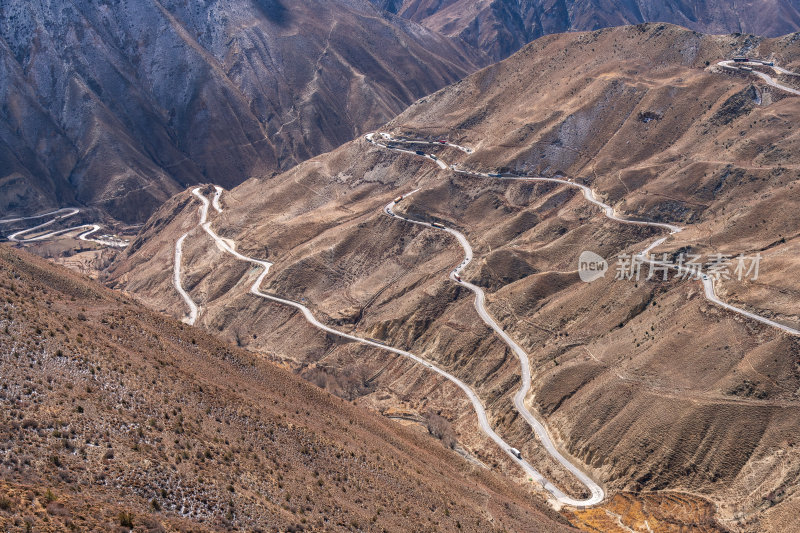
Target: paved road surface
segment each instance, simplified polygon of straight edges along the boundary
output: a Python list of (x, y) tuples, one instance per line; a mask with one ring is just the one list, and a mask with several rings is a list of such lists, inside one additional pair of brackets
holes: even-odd
[(39, 218), (43, 218), (47, 216), (55, 216), (74, 211), (72, 214), (79, 212), (79, 209), (75, 208), (62, 208), (55, 211), (48, 212), (31, 216), (25, 217), (20, 217), (0, 220), (0, 224), (13, 223), (22, 221), (38, 219)]
[[(681, 232), (683, 228), (671, 224), (628, 219), (617, 215), (612, 207), (597, 199), (592, 191), (588, 186), (571, 181), (567, 179), (530, 176), (491, 175), (490, 173), (480, 173), (456, 169), (450, 164), (451, 169), (455, 172), (469, 176), (490, 177), (501, 180), (536, 181), (554, 182), (581, 189), (586, 199), (599, 207), (608, 218), (623, 223), (653, 227), (667, 230), (669, 235), (656, 240), (636, 256), (645, 263), (650, 263), (647, 254), (668, 239), (670, 235)], [(787, 333), (800, 336), (800, 330), (779, 323), (766, 317), (745, 310), (722, 301), (716, 294), (713, 279), (707, 276), (702, 280), (705, 295), (709, 301), (731, 311), (769, 326), (775, 327)], [(374, 145), (389, 149), (386, 145), (375, 141), (373, 137), (367, 136), (368, 140)], [(399, 142), (388, 134), (381, 133), (382, 139)], [(686, 269), (676, 268), (680, 273)]]
[[(514, 399), (515, 407), (532, 428), (546, 450), (580, 480), (589, 490), (592, 496), (583, 500), (569, 497), (545, 478), (526, 461), (511, 452), (512, 447), (491, 428), (484, 407), (476, 393), (464, 382), (425, 359), (403, 350), (336, 330), (318, 321), (307, 307), (297, 302), (262, 292), (260, 288), (273, 263), (246, 256), (236, 251), (234, 242), (216, 235), (207, 219), (210, 205), (222, 213), (219, 200), (223, 191), (217, 186), (211, 202), (196, 187), (192, 192), (202, 202), (200, 225), (220, 249), (243, 261), (249, 262), (263, 269), (250, 290), (254, 295), (298, 309), (310, 324), (333, 335), (400, 355), (425, 366), (458, 386), (469, 398), (477, 415), (480, 427), (512, 460), (519, 464), (530, 478), (540, 483), (560, 503), (573, 506), (591, 506), (602, 502), (605, 496), (603, 489), (579, 468), (564, 457), (556, 447), (543, 424), (528, 409), (524, 402), (531, 385), (530, 363), (526, 352), (498, 325), (485, 308), (485, 294), (480, 287), (461, 280), (461, 272), (473, 260), (472, 248), (464, 235), (454, 229), (401, 217), (394, 212), (395, 201), (383, 208), (387, 215), (412, 223), (446, 231), (458, 240), (465, 252), (465, 260), (450, 273), (451, 279), (472, 291), (476, 295), (475, 307), (482, 320), (494, 330), (514, 352), (521, 364), (522, 384)], [(651, 250), (663, 243), (673, 234), (682, 231), (681, 227), (670, 224), (628, 219), (617, 215), (612, 207), (599, 200), (588, 186), (566, 179), (480, 173), (457, 169), (455, 165), (448, 165), (436, 156), (387, 145), (375, 139), (376, 134), (369, 134), (365, 137), (370, 143), (404, 153), (422, 156), (434, 162), (442, 169), (450, 169), (460, 174), (506, 180), (543, 181), (559, 183), (581, 189), (586, 199), (600, 208), (606, 217), (623, 223), (648, 226), (667, 230), (669, 235), (655, 240), (637, 256), (644, 261)], [(800, 335), (800, 331), (722, 302), (715, 294), (713, 280), (704, 274), (702, 281), (707, 299), (723, 307), (791, 334)], [(381, 132), (381, 141), (410, 144), (447, 145), (471, 154), (470, 149), (449, 143), (393, 139), (390, 134)], [(180, 250), (185, 234), (176, 247), (175, 283), (180, 293)], [(185, 299), (191, 308), (189, 295)]]
[[(475, 308), (481, 318), (512, 350), (521, 364), (521, 386), (514, 398), (515, 408), (531, 427), (543, 446), (551, 456), (573, 474), (592, 493), (588, 500), (577, 500), (569, 497), (547, 480), (539, 480), (548, 491), (560, 502), (568, 505), (579, 506), (594, 505), (604, 500), (604, 490), (584, 472), (568, 459), (558, 450), (544, 425), (530, 412), (524, 403), (531, 386), (531, 372), (528, 354), (502, 329), (485, 308), (485, 293), (479, 286), (461, 280), (461, 272), (469, 265), (473, 258), (473, 250), (465, 236), (456, 230), (446, 227), (436, 227), (429, 223), (404, 217), (394, 212), (395, 202), (394, 200), (383, 209), (388, 215), (411, 223), (447, 232), (456, 238), (464, 250), (465, 258), (450, 274), (450, 278), (455, 282), (467, 288), (475, 294)], [(403, 200), (414, 193), (403, 195)]]
[(188, 236), (188, 232), (180, 237), (176, 243), (174, 261), (173, 284), (176, 289), (183, 299), (189, 308), (189, 315), (182, 320), (189, 325), (194, 325), (199, 315), (199, 308), (190, 296), (184, 289), (181, 281), (182, 277), (181, 270), (183, 250), (183, 243)]
[[(800, 95), (800, 90), (781, 84), (776, 81), (770, 76), (762, 72), (755, 70), (750, 71), (742, 71), (759, 77), (771, 86), (795, 95)], [(766, 66), (759, 62), (744, 62), (738, 63), (728, 60), (718, 62), (721, 67), (733, 70), (741, 71), (740, 66), (746, 66), (750, 67), (759, 66)], [(798, 74), (776, 66), (770, 67), (783, 74), (798, 76)]]
[(782, 324), (770, 319), (734, 306), (723, 301), (715, 294), (714, 280), (712, 277), (702, 273), (702, 280), (705, 297), (710, 301), (724, 308), (769, 326), (777, 328), (791, 335), (800, 335), (800, 330)]
[[(561, 504), (576, 506), (590, 506), (602, 502), (604, 495), (602, 489), (593, 492), (590, 498), (583, 500), (570, 498), (546, 479), (527, 461), (517, 457), (510, 451), (512, 447), (491, 428), (485, 409), (478, 396), (468, 385), (453, 375), (435, 365), (429, 361), (410, 352), (336, 330), (318, 321), (307, 307), (300, 303), (263, 292), (259, 289), (272, 266), (270, 262), (248, 257), (236, 251), (232, 243), (216, 234), (207, 220), (208, 209), (211, 203), (201, 192), (200, 187), (191, 191), (202, 203), (200, 225), (214, 241), (220, 249), (243, 261), (251, 263), (262, 268), (262, 272), (251, 287), (251, 293), (265, 299), (292, 307), (300, 311), (309, 323), (319, 329), (333, 335), (405, 357), (428, 368), (456, 385), (467, 395), (477, 415), (480, 428), (491, 439), (514, 461), (522, 468), (529, 477), (542, 485)], [(217, 188), (217, 196), (223, 191)]]
[(9, 241), (20, 243), (27, 243), (43, 241), (65, 234), (80, 230), (89, 230), (82, 233), (78, 236), (79, 240), (94, 242), (106, 246), (123, 248), (127, 246), (127, 241), (107, 237), (94, 238), (88, 237), (101, 229), (101, 226), (94, 224), (85, 224), (50, 232), (30, 238), (23, 238), (24, 235), (36, 232), (79, 213), (81, 209), (75, 208), (63, 208), (58, 210), (28, 217), (21, 217), (10, 219), (0, 221), (0, 224), (13, 223), (41, 218), (48, 216), (53, 216), (51, 220), (32, 227), (17, 231), (8, 236)]
[[(54, 216), (51, 220), (45, 222), (29, 228), (18, 231), (9, 235), (8, 239), (13, 242), (28, 242), (28, 240), (22, 238), (24, 235), (29, 234), (50, 226), (60, 221), (78, 214), (80, 210), (76, 208), (67, 208), (46, 214), (9, 220), (5, 222), (11, 222), (36, 219), (46, 216)], [(32, 240), (39, 240), (38, 239), (30, 239)]]

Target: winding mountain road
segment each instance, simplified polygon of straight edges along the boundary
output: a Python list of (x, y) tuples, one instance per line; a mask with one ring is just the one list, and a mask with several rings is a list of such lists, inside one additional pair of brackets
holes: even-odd
[(701, 279), (704, 289), (704, 294), (707, 300), (719, 306), (746, 317), (764, 324), (781, 330), (791, 335), (800, 336), (800, 330), (790, 327), (765, 317), (745, 310), (727, 303), (723, 301), (716, 295), (714, 283), (714, 279), (706, 274), (702, 274)]
[[(260, 288), (273, 263), (246, 256), (238, 252), (234, 242), (215, 234), (208, 219), (209, 209), (212, 205), (219, 214), (223, 211), (219, 201), (223, 190), (217, 186), (212, 200), (207, 199), (197, 187), (191, 193), (201, 201), (199, 226), (213, 239), (219, 249), (263, 269), (250, 289), (251, 293), (264, 299), (292, 307), (300, 311), (311, 325), (332, 335), (400, 355), (424, 366), (458, 386), (468, 397), (477, 415), (480, 429), (491, 439), (533, 480), (537, 481), (560, 504), (578, 507), (592, 506), (602, 502), (606, 496), (603, 488), (563, 455), (555, 445), (546, 428), (526, 407), (525, 399), (530, 390), (532, 379), (528, 355), (497, 323), (486, 309), (484, 292), (480, 287), (462, 280), (460, 275), (473, 259), (473, 249), (462, 233), (445, 226), (412, 219), (398, 215), (394, 210), (396, 204), (416, 191), (407, 194), (385, 206), (384, 211), (388, 216), (411, 223), (444, 231), (454, 236), (464, 250), (465, 258), (450, 274), (450, 279), (475, 293), (475, 308), (481, 318), (513, 351), (521, 364), (521, 386), (514, 398), (515, 408), (531, 427), (547, 452), (576, 477), (590, 492), (588, 499), (571, 498), (543, 476), (494, 431), (489, 422), (485, 408), (474, 390), (461, 380), (427, 360), (410, 352), (336, 330), (320, 322), (307, 307), (300, 303), (263, 292)], [(399, 148), (391, 143), (446, 146), (471, 154), (471, 149), (450, 142), (395, 139), (390, 134), (381, 132), (381, 140), (390, 144), (377, 141), (373, 132), (365, 138), (374, 145), (404, 153), (423, 157), (435, 163), (441, 169), (449, 169), (458, 174), (510, 181), (531, 181), (552, 182), (581, 189), (586, 200), (599, 207), (607, 218), (623, 223), (653, 227), (668, 231), (668, 235), (655, 240), (635, 257), (647, 263), (649, 252), (666, 241), (669, 236), (682, 231), (681, 227), (671, 224), (630, 219), (616, 214), (614, 208), (598, 199), (589, 187), (568, 179), (475, 172), (461, 169), (446, 163), (433, 154)], [(701, 280), (706, 298), (719, 306), (793, 335), (800, 335), (800, 331), (723, 302), (716, 296), (713, 279), (702, 273)], [(190, 308), (189, 320), (194, 323), (198, 313), (196, 305), (181, 287), (181, 273), (182, 245), (188, 233), (180, 238), (176, 246), (174, 280), (176, 288)], [(792, 93), (796, 90), (778, 84), (767, 75), (763, 75), (769, 84)], [(685, 269), (675, 267), (680, 272)]]
[(33, 239), (27, 240), (21, 237), (27, 234), (32, 233), (55, 224), (55, 223), (78, 214), (81, 210), (77, 208), (67, 208), (45, 214), (6, 220), (4, 223), (12, 223), (20, 221), (31, 220), (48, 216), (54, 217), (50, 220), (32, 227), (17, 231), (9, 235), (8, 239), (13, 242), (28, 242), (38, 240), (38, 237)]
[[(648, 257), (649, 252), (666, 241), (672, 235), (680, 232), (684, 229), (672, 224), (644, 221), (625, 218), (616, 214), (613, 207), (597, 199), (593, 191), (587, 186), (567, 179), (532, 176), (516, 176), (474, 172), (458, 169), (451, 165), (450, 169), (457, 173), (471, 176), (488, 177), (500, 180), (521, 181), (534, 181), (553, 182), (581, 189), (586, 199), (600, 208), (607, 218), (626, 224), (640, 225), (668, 230), (669, 235), (657, 239), (636, 256), (638, 260), (647, 263), (651, 261)], [(702, 274), (700, 280), (704, 288), (704, 294), (708, 301), (748, 318), (778, 329), (792, 335), (800, 336), (800, 330), (785, 325), (768, 318), (732, 305), (721, 300), (716, 294), (713, 277)], [(365, 137), (369, 142), (382, 148), (405, 152), (409, 151), (395, 149), (374, 140), (374, 134), (369, 134)], [(382, 139), (394, 142), (403, 142), (391, 137), (391, 135), (381, 133)], [(675, 270), (680, 273), (691, 273), (687, 268), (675, 266)]]
[(179, 238), (176, 243), (174, 259), (173, 280), (173, 285), (189, 308), (189, 315), (183, 318), (183, 322), (189, 325), (194, 325), (199, 315), (199, 307), (183, 287), (181, 281), (182, 277), (181, 268), (182, 270), (183, 243), (188, 236), (188, 232)]
[(108, 238), (94, 238), (88, 237), (103, 228), (96, 224), (85, 224), (50, 232), (30, 238), (23, 238), (23, 236), (43, 229), (63, 220), (76, 215), (82, 211), (78, 208), (63, 208), (58, 210), (28, 217), (19, 217), (11, 219), (0, 220), (0, 224), (7, 224), (42, 218), (49, 216), (53, 217), (51, 220), (35, 226), (17, 231), (8, 236), (9, 241), (23, 244), (47, 240), (65, 234), (80, 230), (86, 230), (79, 235), (78, 239), (83, 241), (92, 242), (106, 246), (123, 248), (127, 246), (127, 241)]
[[(187, 232), (180, 237), (176, 243), (174, 259), (173, 274), (173, 285), (184, 301), (189, 309), (189, 314), (183, 318), (183, 321), (189, 325), (195, 325), (200, 312), (199, 306), (194, 301), (182, 285), (182, 273), (183, 245), (190, 232)], [(223, 211), (220, 203), (220, 199), (223, 189), (219, 187), (215, 187), (215, 193), (210, 204), (219, 214)], [(200, 214), (200, 226), (206, 224), (208, 216), (209, 206), (202, 202), (199, 210)]]
[(69, 217), (70, 216), (78, 213), (80, 210), (76, 208), (62, 208), (55, 211), (48, 212), (30, 216), (26, 217), (20, 217), (0, 220), (0, 224), (13, 223), (30, 220), (34, 220), (39, 218), (43, 218), (47, 216), (57, 216), (63, 213), (70, 213)]
[[(267, 300), (289, 306), (299, 310), (310, 324), (319, 329), (333, 335), (402, 356), (422, 365), (458, 386), (468, 397), (476, 413), (481, 430), (507, 454), (509, 458), (520, 466), (529, 478), (541, 484), (560, 504), (578, 507), (594, 506), (604, 500), (604, 490), (592, 481), (578, 469), (573, 466), (577, 475), (585, 477), (593, 485), (586, 485), (590, 488), (591, 496), (586, 499), (576, 499), (568, 496), (550, 482), (528, 462), (512, 453), (513, 448), (494, 431), (490, 423), (484, 406), (475, 391), (460, 379), (435, 365), (431, 362), (410, 352), (389, 346), (385, 344), (339, 331), (320, 322), (307, 307), (298, 302), (262, 292), (260, 288), (271, 267), (272, 263), (243, 255), (235, 250), (233, 243), (228, 239), (223, 238), (214, 232), (208, 219), (208, 212), (212, 202), (202, 194), (201, 188), (195, 188), (191, 193), (201, 201), (200, 226), (214, 241), (219, 248), (240, 260), (253, 264), (264, 269), (250, 288), (251, 293)], [(554, 454), (561, 456), (552, 444), (544, 427), (539, 424), (543, 436), (549, 442)], [(222, 188), (216, 187), (215, 199), (222, 193)], [(466, 249), (471, 250), (465, 238)]]
[[(467, 288), (475, 294), (474, 306), (481, 319), (507, 344), (520, 362), (521, 370), (521, 385), (514, 397), (514, 404), (517, 411), (531, 427), (545, 449), (553, 458), (573, 474), (591, 493), (590, 499), (579, 501), (568, 497), (550, 482), (543, 482), (545, 488), (555, 496), (560, 502), (575, 506), (584, 505), (593, 505), (604, 500), (604, 489), (593, 480), (558, 450), (544, 425), (531, 413), (525, 404), (525, 399), (530, 390), (532, 380), (528, 354), (502, 329), (485, 308), (485, 294), (482, 288), (461, 279), (461, 273), (473, 260), (473, 250), (465, 235), (454, 229), (404, 217), (394, 212), (394, 207), (398, 204), (396, 199), (384, 208), (385, 213), (392, 217), (400, 219), (410, 223), (443, 231), (452, 235), (458, 240), (465, 252), (465, 258), (450, 274), (451, 280)], [(403, 199), (408, 198), (414, 191), (401, 197)]]
[(737, 62), (730, 60), (724, 60), (717, 63), (717, 65), (727, 69), (744, 72), (756, 75), (768, 84), (768, 85), (795, 95), (800, 95), (800, 90), (781, 84), (767, 74), (757, 70), (743, 71), (739, 66), (756, 67), (761, 67), (766, 66), (773, 69), (777, 72), (785, 75), (800, 76), (799, 74), (789, 71), (780, 67), (767, 65), (757, 61)]

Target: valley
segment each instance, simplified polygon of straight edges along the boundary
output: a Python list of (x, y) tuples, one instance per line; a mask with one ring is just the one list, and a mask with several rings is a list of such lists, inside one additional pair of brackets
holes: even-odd
[(109, 2), (100, 8), (88, 1), (68, 5), (9, 0), (0, 9), (0, 213), (29, 215), (69, 205), (96, 211), (97, 216), (117, 225), (141, 224), (169, 197), (210, 177), (230, 188), (254, 176), (269, 176), (336, 147), (368, 129), (385, 123), (415, 100), (488, 64), (488, 59), (479, 51), (398, 17), (383, 16), (367, 1), (313, 1), (286, 6), (282, 0), (220, 0), (194, 5), (172, 0), (152, 3)]
[[(580, 284), (574, 266), (581, 249), (592, 249), (612, 262), (615, 253), (637, 255), (708, 246), (701, 236), (719, 230), (668, 181), (694, 167), (705, 168), (706, 180), (714, 159), (737, 161), (735, 144), (712, 159), (701, 147), (722, 145), (731, 126), (716, 125), (731, 99), (748, 87), (746, 78), (714, 71), (721, 46), (729, 47), (723, 58), (737, 55), (735, 37), (698, 37), (673, 27), (655, 25), (545, 39), (538, 53), (527, 50), (411, 107), (377, 135), (355, 141), (264, 184), (253, 181), (222, 194), (213, 232), (238, 254), (271, 264), (252, 273), (205, 233), (190, 230), (197, 222), (197, 201), (184, 194), (167, 204), (145, 228), (133, 254), (114, 266), (112, 278), (154, 307), (188, 309), (167, 294), (169, 279), (148, 269), (161, 263), (172, 274), (174, 242), (188, 232), (184, 245), (183, 287), (202, 310), (196, 322), (243, 346), (276, 357), (300, 375), (383, 413), (401, 413), (413, 419), (432, 408), (453, 422), (459, 444), (480, 461), (518, 479), (525, 479), (508, 450), (512, 445), (541, 476), (571, 498), (588, 492), (533, 434), (525, 410), (542, 418), (556, 448), (612, 495), (621, 490), (699, 492), (712, 499), (717, 519), (747, 530), (766, 519), (779, 521), (782, 507), (757, 510), (765, 487), (744, 481), (757, 463), (777, 474), (759, 478), (784, 487), (791, 483), (795, 453), (784, 438), (796, 410), (795, 339), (780, 332), (797, 331), (791, 308), (761, 307), (762, 299), (749, 300), (744, 285), (726, 279), (706, 290), (705, 283), (601, 280)], [(565, 49), (576, 58), (589, 46), (605, 49), (626, 38), (632, 42), (614, 53), (653, 51), (647, 62), (666, 66), (634, 74), (592, 72), (589, 85), (565, 85), (557, 89), (576, 110), (559, 115), (553, 109), (561, 97), (522, 98), (520, 92), (558, 88), (564, 70), (579, 74), (569, 59), (546, 70), (527, 64), (555, 55), (545, 48)], [(508, 446), (477, 435), (472, 402), (456, 393), (443, 395), (427, 363), (466, 383), (480, 400), (489, 423)], [(609, 119), (626, 121), (600, 145), (587, 138), (579, 151), (553, 135), (580, 135), (570, 123), (598, 104), (596, 129)], [(657, 93), (702, 91), (712, 107), (671, 114), (653, 107)], [(420, 357), (379, 357), (350, 343), (340, 343), (307, 329), (307, 316), (328, 329)], [(658, 59), (660, 42), (682, 41), (697, 51), (685, 67)], [(772, 114), (797, 106), (792, 97), (757, 89), (770, 103), (748, 112)], [(672, 156), (670, 150), (710, 127), (714, 133), (687, 159)], [(793, 132), (776, 121), (761, 134), (786, 147), (795, 142)], [(520, 362), (515, 344), (530, 363), (530, 388), (519, 405)], [(757, 247), (734, 236), (735, 224), (714, 240), (747, 253)], [(534, 128), (508, 123), (529, 121), (542, 105), (553, 119)], [(483, 290), (488, 323), (475, 311), (473, 292), (463, 282)], [(706, 323), (702, 350), (680, 331)], [(472, 251), (472, 262), (454, 254), (453, 240), (460, 233)], [(258, 280), (261, 292), (284, 305), (259, 305), (248, 293)], [(656, 186), (674, 199), (667, 216), (660, 198), (644, 192)], [(745, 442), (729, 439), (771, 412)], [(790, 160), (771, 163), (745, 172), (765, 173), (792, 166)], [(578, 69), (601, 69), (619, 59), (596, 55), (596, 62)], [(696, 438), (709, 443), (695, 459), (685, 457)], [(351, 389), (343, 379), (357, 368), (365, 381)], [(621, 152), (635, 135), (648, 146)], [(669, 464), (685, 462), (696, 465), (678, 475)], [(513, 341), (511, 347), (491, 327), (491, 321)], [(485, 109), (491, 114), (471, 119), (469, 109)], [(760, 52), (780, 50), (781, 43), (769, 41)], [(649, 122), (640, 119), (647, 111), (662, 117)], [(636, 58), (625, 72), (643, 68)], [(775, 62), (791, 71), (792, 59)], [(506, 92), (517, 97), (500, 106)], [(465, 98), (479, 98), (486, 103), (465, 103)], [(658, 175), (635, 169), (660, 168)], [(784, 354), (773, 362), (768, 353)]]
[(16, 531), (662, 531), (723, 532), (796, 531), (800, 491), (800, 286), (800, 187), (800, 32), (800, 10), (791, 2), (771, 0), (758, 7), (700, 3), (502, 2), (343, 0), (286, 5), (280, 0), (216, 0), (195, 6), (177, 2), (52, 5), (13, 2), (0, 8), (0, 97), (0, 327), (0, 399), (5, 419), (0, 436), (0, 527)]

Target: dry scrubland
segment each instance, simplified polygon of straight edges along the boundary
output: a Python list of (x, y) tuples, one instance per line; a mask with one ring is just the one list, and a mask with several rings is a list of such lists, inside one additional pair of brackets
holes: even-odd
[[(243, 252), (275, 262), (263, 289), (308, 303), (322, 321), (427, 356), (478, 389), (496, 428), (541, 470), (575, 495), (581, 488), (542, 451), (512, 407), (511, 398), (518, 385), (518, 363), (475, 314), (471, 297), (447, 280), (447, 272), (463, 258), (456, 242), (442, 233), (389, 219), (379, 210), (401, 191), (421, 190), (399, 206), (408, 214), (463, 230), (475, 248), (476, 260), (464, 277), (486, 288), (491, 311), (529, 352), (535, 375), (530, 402), (543, 415), (557, 440), (614, 494), (621, 491), (634, 508), (668, 493), (692, 502), (683, 524), (746, 531), (794, 528), (800, 477), (798, 340), (707, 304), (697, 282), (580, 282), (575, 272), (579, 252), (590, 249), (614, 261), (619, 253), (639, 252), (658, 232), (608, 221), (573, 190), (557, 184), (506, 182), (455, 176), (420, 159), (390, 152), (357, 140), (272, 179), (253, 179), (223, 195), (224, 213), (211, 219), (217, 232), (238, 242)], [(751, 77), (717, 71), (715, 62), (739, 53), (771, 58), (784, 67), (800, 69), (800, 37), (765, 40), (747, 36), (705, 36), (669, 25), (653, 24), (541, 38), (507, 60), (422, 100), (385, 127), (397, 135), (449, 139), (477, 149), (472, 156), (443, 147), (435, 153), (466, 168), (569, 176), (588, 183), (622, 214), (685, 225), (688, 230), (664, 244), (658, 251), (694, 250), (699, 253), (763, 253), (762, 276), (757, 283), (724, 282), (719, 293), (730, 301), (791, 324), (800, 322), (796, 285), (798, 218), (798, 100), (762, 86)], [(228, 341), (280, 360), (297, 373), (380, 412), (418, 420), (431, 409), (452, 422), (458, 449), (516, 479), (520, 474), (477, 430), (471, 409), (459, 391), (403, 359), (325, 337), (289, 309), (261, 301), (247, 292), (257, 273), (220, 252), (200, 229), (186, 239), (184, 286), (204, 309), (198, 325)], [(108, 281), (155, 308), (181, 317), (185, 306), (171, 286), (172, 248), (177, 237), (197, 225), (197, 203), (186, 193), (170, 200), (147, 224), (136, 243), (111, 268)], [(618, 496), (602, 509), (622, 515)], [(576, 525), (598, 519), (580, 515)]]
[(428, 435), (408, 429), (333, 396), (275, 366), (172, 319), (164, 317), (83, 278), (3, 245), (0, 249), (0, 483), (0, 528), (4, 531), (80, 531), (99, 530), (178, 531), (246, 530), (251, 531), (369, 531), (504, 530), (568, 531), (565, 520), (546, 508), (526, 491), (493, 474), (469, 464)]

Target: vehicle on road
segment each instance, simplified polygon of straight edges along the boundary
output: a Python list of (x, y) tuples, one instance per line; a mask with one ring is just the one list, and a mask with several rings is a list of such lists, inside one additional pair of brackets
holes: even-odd
[(395, 204), (398, 203), (403, 200), (404, 197), (403, 196), (399, 196), (393, 200)]
[(436, 222), (434, 222), (430, 224), (432, 225), (430, 226), (441, 229), (445, 229), (445, 226), (440, 223)]
[(418, 155), (424, 156), (426, 155), (425, 152), (418, 150), (415, 153)]
[(737, 56), (739, 57), (734, 57), (733, 60), (735, 62), (749, 62), (749, 60), (747, 57), (741, 56)]
[(518, 449), (514, 448), (510, 448), (509, 450), (513, 455), (519, 459), (522, 459), (521, 453)]
[(447, 143), (447, 141), (445, 140), (439, 140), (437, 141), (439, 144), (446, 145)]
[(461, 282), (462, 280), (460, 275), (458, 274), (454, 274), (454, 279), (455, 277), (456, 281)]
[(740, 70), (747, 72), (752, 72), (753, 70), (753, 68), (745, 66), (741, 67), (740, 66)]
[(489, 173), (488, 176), (491, 177), (502, 177), (502, 175), (498, 173)]
[(438, 160), (437, 156), (432, 154), (431, 153), (430, 158), (434, 160)]

